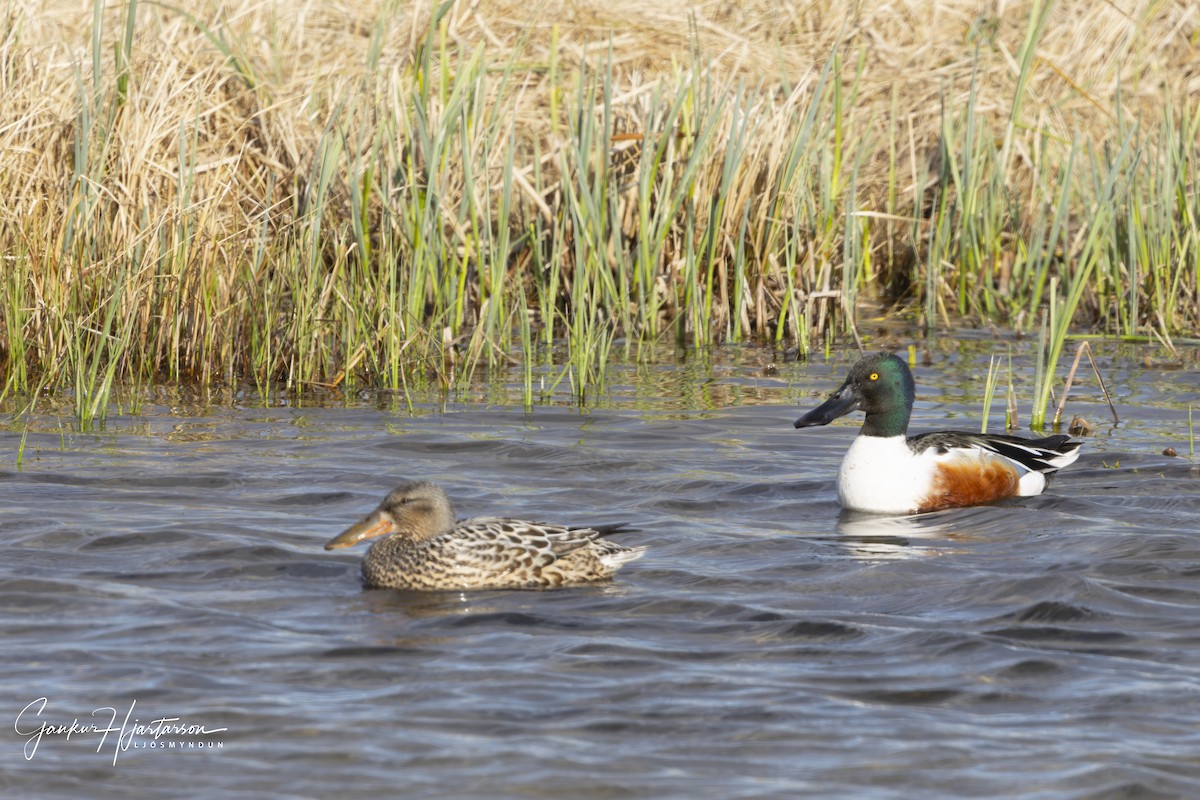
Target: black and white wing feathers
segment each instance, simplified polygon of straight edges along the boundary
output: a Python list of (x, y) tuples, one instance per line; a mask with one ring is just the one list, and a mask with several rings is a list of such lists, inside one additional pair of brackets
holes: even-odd
[(1018, 464), (1027, 470), (1044, 473), (1052, 473), (1074, 462), (1078, 457), (1081, 443), (1071, 441), (1069, 436), (1057, 435), (1036, 439), (1029, 439), (1017, 436), (1001, 434), (978, 434), (954, 431), (941, 431), (908, 437), (908, 444), (915, 454), (934, 448), (941, 455), (957, 449), (973, 449), (998, 455)]

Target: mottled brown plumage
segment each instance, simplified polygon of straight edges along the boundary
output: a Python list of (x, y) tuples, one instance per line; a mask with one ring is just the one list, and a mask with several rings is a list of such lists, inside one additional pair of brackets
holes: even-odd
[(420, 590), (519, 589), (553, 588), (609, 580), (622, 565), (643, 555), (645, 547), (628, 548), (600, 537), (600, 531), (495, 517), (477, 517), (456, 522), (451, 501), (440, 487), (430, 482), (408, 482), (394, 489), (374, 511), (325, 545), (326, 550), (349, 546), (368, 538), (384, 537), (373, 544), (362, 562), (363, 583), (370, 588), (394, 588)]

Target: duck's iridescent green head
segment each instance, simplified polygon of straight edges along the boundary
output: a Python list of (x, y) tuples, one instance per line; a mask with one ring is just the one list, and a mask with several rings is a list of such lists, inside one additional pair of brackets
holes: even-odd
[(916, 389), (911, 372), (903, 360), (891, 353), (882, 352), (864, 357), (853, 366), (845, 382), (822, 404), (794, 422), (796, 429), (828, 424), (837, 418), (857, 410), (865, 411), (866, 417), (861, 435), (888, 437), (906, 434)]

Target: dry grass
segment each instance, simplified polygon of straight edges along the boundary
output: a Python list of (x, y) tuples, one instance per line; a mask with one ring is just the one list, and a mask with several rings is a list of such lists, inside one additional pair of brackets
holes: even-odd
[[(565, 375), (582, 386), (599, 379), (614, 336), (695, 341), (755, 338), (807, 347), (811, 337), (845, 332), (870, 299), (909, 310), (930, 325), (968, 318), (1034, 328), (1050, 300), (1047, 281), (1082, 283), (1066, 319), (1126, 335), (1178, 336), (1198, 325), (1197, 133), (1200, 128), (1200, 7), (1189, 0), (1054, 3), (1028, 64), (1022, 63), (1030, 2), (631, 2), (456, 2), (435, 24), (433, 2), (204, 3), (197, 12), (142, 1), (127, 29), (128, 5), (102, 6), (100, 39), (93, 40), (96, 5), (15, 0), (0, 15), (0, 242), (2, 250), (0, 353), (8, 393), (63, 386), (102, 401), (109, 379), (404, 385), (429, 374), (450, 385), (519, 347), (530, 360), (537, 342), (568, 342)], [(1087, 225), (1105, 219), (1107, 236), (1090, 242)]]

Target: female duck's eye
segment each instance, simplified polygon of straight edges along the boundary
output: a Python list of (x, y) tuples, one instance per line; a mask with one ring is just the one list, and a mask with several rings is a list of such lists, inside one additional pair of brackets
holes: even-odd
[(869, 377), (870, 380), (874, 381), (878, 380), (879, 375), (877, 374), (879, 373), (871, 373)]

